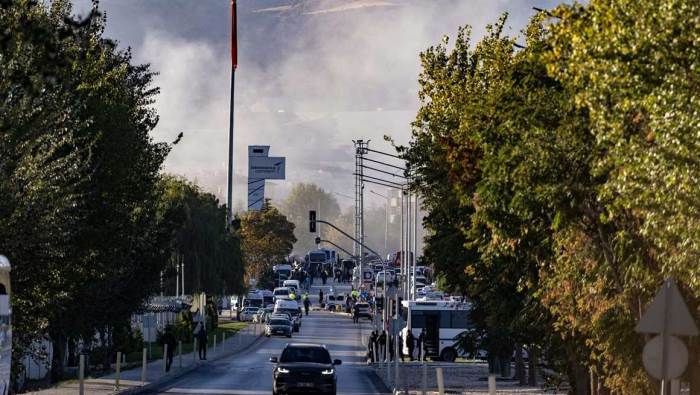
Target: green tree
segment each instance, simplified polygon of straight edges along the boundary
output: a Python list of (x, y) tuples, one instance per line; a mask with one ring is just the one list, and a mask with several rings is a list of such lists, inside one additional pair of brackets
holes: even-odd
[[(310, 250), (316, 249), (315, 240), (316, 235), (309, 232), (308, 221), (309, 211), (313, 210), (317, 211), (317, 218), (332, 222), (340, 216), (340, 208), (336, 199), (333, 194), (324, 190), (317, 185), (312, 183), (296, 183), (287, 197), (280, 205), (279, 210), (286, 215), (289, 220), (295, 225), (295, 233), (296, 243), (294, 246), (294, 252), (299, 255), (304, 255)], [(325, 238), (326, 234), (325, 226), (319, 225), (322, 233), (322, 237)]]
[[(105, 21), (95, 10), (85, 21), (73, 22), (69, 2), (57, 1), (48, 6), (28, 1), (6, 3), (0, 9), (0, 23), (4, 27), (0, 35), (0, 86), (2, 98), (0, 105), (0, 192), (7, 197), (0, 205), (0, 248), (13, 262), (14, 359), (18, 360), (35, 340), (47, 336), (53, 343), (52, 379), (61, 379), (66, 341), (84, 340), (89, 348), (97, 333), (111, 353), (114, 330), (122, 325), (156, 286), (159, 273), (165, 261), (163, 252), (168, 240), (168, 223), (160, 220), (156, 209), (158, 172), (169, 149), (167, 145), (153, 143), (149, 134), (158, 119), (150, 106), (157, 89), (151, 88), (152, 75), (147, 66), (132, 66), (129, 52), (117, 50), (115, 44), (101, 37)], [(15, 375), (21, 364), (13, 363)]]
[(175, 281), (176, 273), (175, 265), (179, 260), (184, 263), (185, 292), (192, 294), (203, 292), (214, 295), (238, 294), (244, 290), (243, 276), (245, 268), (240, 238), (237, 233), (239, 224), (236, 220), (232, 229), (227, 230), (225, 226), (226, 210), (213, 194), (202, 191), (197, 185), (179, 177), (165, 176), (161, 182), (161, 195), (158, 212), (174, 217), (173, 221), (177, 224), (170, 240), (169, 250), (173, 255), (165, 274), (166, 291), (174, 293), (176, 289)]
[[(585, 328), (595, 346), (598, 371), (604, 388), (621, 393), (650, 393), (654, 387), (643, 372), (640, 359), (641, 337), (628, 335), (665, 276), (673, 276), (677, 279), (696, 318), (700, 299), (700, 266), (698, 262), (698, 190), (695, 186), (700, 170), (696, 153), (700, 142), (697, 136), (697, 105), (700, 100), (697, 87), (697, 72), (700, 61), (695, 49), (699, 34), (700, 6), (696, 1), (655, 1), (640, 3), (629, 1), (592, 1), (589, 5), (560, 6), (551, 12), (559, 18), (551, 24), (552, 48), (548, 55), (549, 72), (575, 93), (575, 104), (590, 114), (595, 146), (601, 154), (593, 164), (594, 174), (606, 176), (595, 197), (605, 205), (599, 213), (601, 228), (610, 230), (602, 241), (580, 226), (571, 229), (558, 240), (566, 253), (552, 280), (558, 282), (577, 283), (573, 290), (578, 303), (562, 303), (562, 324)], [(686, 377), (691, 383), (691, 394), (700, 394), (700, 350), (697, 338), (690, 341), (691, 357)], [(570, 311), (582, 312), (579, 302), (598, 307), (580, 319)], [(558, 295), (553, 304), (562, 300), (564, 295)]]
[(243, 240), (243, 248), (246, 265), (246, 274), (249, 279), (253, 278), (259, 280), (274, 265), (284, 262), (292, 251), (296, 240), (294, 233), (295, 225), (291, 222), (274, 207), (270, 206), (267, 200), (261, 211), (249, 211), (242, 216), (240, 234)]

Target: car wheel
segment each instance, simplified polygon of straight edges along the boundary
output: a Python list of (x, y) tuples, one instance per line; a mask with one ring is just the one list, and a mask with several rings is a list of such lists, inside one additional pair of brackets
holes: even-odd
[(457, 356), (456, 352), (453, 348), (449, 347), (447, 347), (441, 352), (440, 356), (443, 361), (450, 362), (454, 362)]

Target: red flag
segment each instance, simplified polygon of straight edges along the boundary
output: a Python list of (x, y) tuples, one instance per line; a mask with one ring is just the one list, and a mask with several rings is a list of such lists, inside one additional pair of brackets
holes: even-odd
[(238, 58), (237, 51), (237, 23), (236, 0), (231, 0), (231, 25), (232, 29), (231, 44), (231, 54), (232, 68), (235, 70), (237, 67)]

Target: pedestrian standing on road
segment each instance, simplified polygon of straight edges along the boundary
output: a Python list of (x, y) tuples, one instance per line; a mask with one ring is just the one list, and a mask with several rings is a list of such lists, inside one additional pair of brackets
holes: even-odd
[(397, 356), (400, 358), (401, 362), (404, 362), (404, 357), (403, 348), (404, 344), (403, 340), (404, 340), (400, 332), (397, 336), (398, 346), (399, 344), (398, 351), (399, 355)]
[(206, 329), (203, 322), (199, 322), (198, 326), (199, 330), (196, 332), (196, 336), (198, 344), (198, 354), (200, 360), (206, 360), (207, 344), (208, 338)]
[(176, 341), (175, 337), (172, 332), (171, 326), (169, 325), (165, 327), (165, 331), (161, 338), (161, 342), (163, 346), (167, 345), (167, 352), (165, 355), (166, 372), (169, 372), (171, 366), (173, 361), (174, 350), (176, 346)]
[(378, 337), (378, 343), (379, 347), (378, 348), (380, 351), (380, 356), (381, 354), (383, 360), (387, 360), (388, 358), (386, 351), (386, 338), (387, 334), (385, 330), (383, 330), (381, 334)]
[(305, 310), (305, 315), (307, 315), (308, 317), (310, 305), (310, 301), (308, 297), (309, 296), (305, 297), (303, 302)]
[(359, 311), (359, 307), (356, 303), (353, 307), (353, 322), (355, 323), (359, 323), (359, 317), (360, 313)]
[(407, 349), (408, 353), (409, 361), (413, 361), (413, 355), (415, 343), (415, 338), (413, 334), (411, 329), (407, 329), (406, 342)]
[(396, 360), (395, 359), (395, 341), (396, 336), (392, 335), (390, 335), (389, 338), (389, 351), (390, 361)]
[(427, 329), (423, 328), (417, 340), (418, 356), (418, 360), (422, 360), (424, 357), (423, 355), (424, 351), (426, 335), (426, 330)]
[(377, 351), (377, 338), (378, 338), (376, 329), (375, 331), (374, 329), (369, 337), (367, 344), (368, 346), (368, 354), (370, 362), (373, 363), (378, 361), (378, 355), (373, 354), (376, 349)]
[(323, 307), (323, 303), (324, 297), (323, 291), (321, 288), (319, 291), (319, 304), (322, 308)]
[(321, 277), (323, 285), (326, 285), (327, 279), (327, 274), (325, 270), (324, 269), (321, 273)]

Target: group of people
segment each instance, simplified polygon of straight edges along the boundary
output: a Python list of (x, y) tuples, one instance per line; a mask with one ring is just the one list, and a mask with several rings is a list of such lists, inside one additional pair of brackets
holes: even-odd
[[(404, 355), (404, 340), (400, 333), (398, 336), (389, 335), (384, 329), (379, 335), (377, 330), (372, 331), (367, 342), (368, 350), (368, 358), (370, 362), (391, 361), (395, 360), (395, 341), (398, 337), (399, 347), (399, 358), (403, 363), (407, 357), (409, 361), (413, 361), (416, 354), (416, 360), (422, 359), (425, 346), (426, 334), (425, 328), (423, 328), (419, 336), (416, 339), (411, 330), (406, 331), (407, 333), (405, 341), (405, 345), (408, 352)], [(387, 335), (389, 342), (389, 347), (388, 354), (386, 349), (387, 343)]]
[[(164, 350), (166, 367), (166, 372), (169, 372), (171, 368), (174, 356), (175, 349), (177, 346), (177, 341), (170, 325), (165, 327), (164, 333), (160, 336), (160, 343), (164, 346)], [(197, 351), (200, 360), (206, 360), (208, 337), (206, 328), (202, 322), (198, 322), (193, 331), (194, 338), (197, 342)]]

